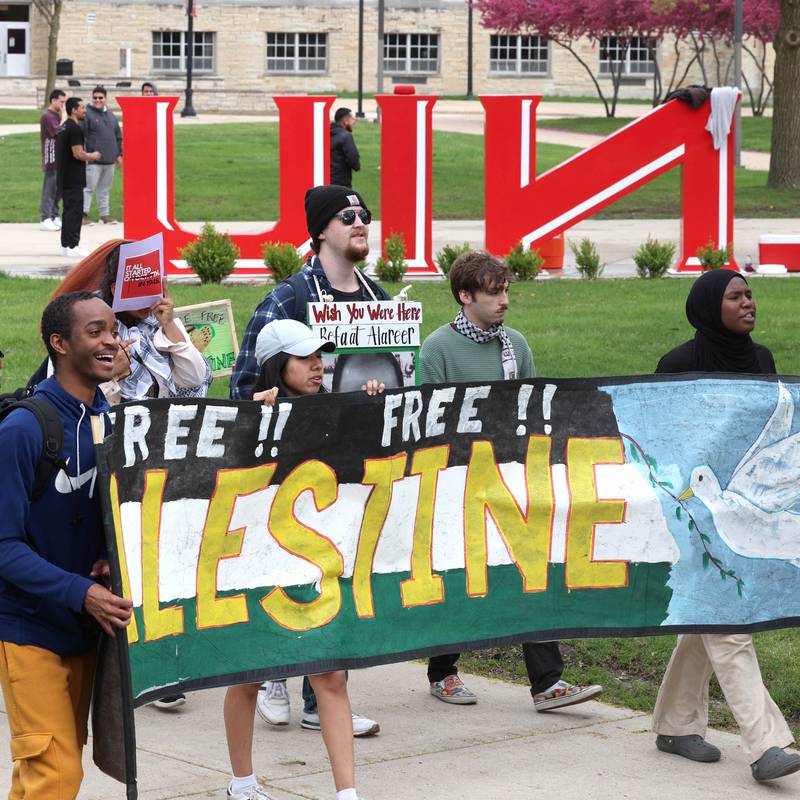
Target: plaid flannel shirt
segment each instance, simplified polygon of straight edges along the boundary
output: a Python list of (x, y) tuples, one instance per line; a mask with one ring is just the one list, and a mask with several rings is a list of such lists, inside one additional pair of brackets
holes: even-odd
[[(277, 319), (298, 319), (306, 323), (306, 312), (295, 308), (295, 292), (292, 286), (285, 282), (280, 282), (256, 308), (247, 326), (231, 379), (230, 390), (231, 399), (238, 400), (250, 399), (260, 370), (255, 357), (255, 346), (258, 335), (264, 326)], [(318, 257), (310, 257), (301, 271), (307, 285), (309, 300), (314, 303), (319, 301), (313, 275), (317, 278), (321, 289), (325, 292), (331, 292), (331, 287)], [(377, 285), (369, 281), (378, 300), (388, 299), (388, 295)], [(361, 283), (362, 300), (372, 300)]]

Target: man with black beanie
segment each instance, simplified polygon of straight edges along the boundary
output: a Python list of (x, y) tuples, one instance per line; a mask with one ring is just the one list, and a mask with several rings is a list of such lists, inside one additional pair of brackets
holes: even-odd
[(306, 220), (313, 252), (300, 272), (276, 286), (257, 307), (246, 329), (231, 381), (231, 399), (250, 399), (259, 370), (255, 355), (255, 345), (259, 333), (264, 326), (275, 319), (295, 319), (306, 323), (306, 303), (328, 300), (340, 302), (353, 301), (387, 300), (387, 294), (355, 265), (369, 253), (368, 232), (371, 214), (362, 196), (351, 188), (337, 185), (326, 185), (308, 189), (305, 199)]
[[(306, 218), (312, 251), (301, 271), (276, 286), (257, 307), (247, 326), (231, 380), (231, 398), (237, 400), (251, 399), (259, 371), (255, 353), (258, 336), (263, 327), (274, 320), (293, 319), (307, 323), (307, 303), (388, 300), (388, 295), (355, 265), (369, 253), (368, 232), (371, 214), (362, 196), (350, 188), (336, 185), (325, 185), (308, 189), (305, 199)], [(258, 693), (257, 710), (262, 719), (273, 725), (286, 725), (289, 720), (289, 700), (284, 681), (269, 681)], [(308, 729), (320, 730), (315, 696), (306, 677), (303, 684), (304, 709), (300, 726)], [(359, 737), (371, 736), (379, 732), (381, 726), (375, 721), (353, 713), (353, 735)]]

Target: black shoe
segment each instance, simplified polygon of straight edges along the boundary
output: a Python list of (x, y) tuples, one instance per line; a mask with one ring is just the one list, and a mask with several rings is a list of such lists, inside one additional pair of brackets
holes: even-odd
[(657, 735), (656, 746), (661, 751), (678, 755), (694, 761), (709, 763), (719, 761), (721, 757), (721, 751), (702, 737), (697, 735), (669, 736)]
[(783, 749), (776, 746), (770, 748), (755, 762), (751, 766), (752, 775), (755, 780), (760, 782), (772, 780), (791, 774), (800, 770), (800, 754), (787, 752)]

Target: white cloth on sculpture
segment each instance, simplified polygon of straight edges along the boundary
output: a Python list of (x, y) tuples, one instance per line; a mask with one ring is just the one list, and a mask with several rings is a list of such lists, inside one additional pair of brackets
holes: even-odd
[(712, 89), (711, 96), (711, 112), (706, 127), (712, 136), (715, 149), (719, 150), (729, 135), (736, 104), (741, 94), (740, 89), (733, 87), (717, 87)]

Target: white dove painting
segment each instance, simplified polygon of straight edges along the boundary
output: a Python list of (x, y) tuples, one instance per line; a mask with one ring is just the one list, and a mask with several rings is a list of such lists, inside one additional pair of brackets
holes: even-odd
[(712, 468), (704, 464), (692, 469), (689, 486), (678, 499), (685, 500), (693, 496), (702, 501), (712, 516), (717, 533), (732, 550), (741, 555), (752, 558), (772, 558), (788, 560), (800, 567), (800, 432), (791, 433), (794, 414), (794, 400), (783, 383), (779, 382), (777, 404), (766, 425), (736, 466), (726, 488), (722, 487)]

